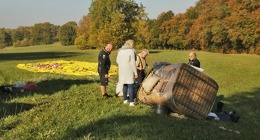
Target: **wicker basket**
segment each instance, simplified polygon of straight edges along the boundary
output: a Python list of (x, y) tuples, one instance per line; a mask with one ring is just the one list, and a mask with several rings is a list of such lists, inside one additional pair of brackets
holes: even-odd
[(160, 77), (159, 82), (155, 85), (150, 93), (145, 92), (144, 88), (141, 86), (139, 89), (137, 97), (141, 103), (152, 105), (157, 104), (166, 105), (173, 111), (194, 118), (199, 119), (203, 119), (207, 117), (209, 112), (210, 112), (216, 96), (218, 88), (218, 84), (211, 78), (203, 73), (184, 63), (179, 63), (179, 64), (163, 66), (159, 69), (155, 70), (151, 70), (148, 75), (143, 82), (147, 82), (148, 77), (154, 74)]

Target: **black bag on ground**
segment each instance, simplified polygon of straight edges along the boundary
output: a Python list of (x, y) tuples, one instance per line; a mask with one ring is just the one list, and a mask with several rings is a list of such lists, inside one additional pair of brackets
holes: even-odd
[(7, 92), (7, 94), (12, 93), (11, 87), (5, 86), (0, 86), (0, 93), (2, 93), (6, 94)]

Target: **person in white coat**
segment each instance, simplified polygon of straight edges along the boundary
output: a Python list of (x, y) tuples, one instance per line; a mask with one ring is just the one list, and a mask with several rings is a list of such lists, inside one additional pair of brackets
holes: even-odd
[(119, 77), (119, 83), (123, 85), (123, 90), (124, 102), (122, 103), (127, 104), (128, 102), (127, 97), (127, 93), (129, 90), (130, 106), (135, 106), (134, 103), (134, 94), (133, 87), (135, 79), (136, 78), (138, 77), (137, 72), (135, 60), (136, 56), (135, 50), (133, 48), (134, 41), (132, 40), (127, 40), (123, 46), (118, 50), (118, 53), (116, 61), (118, 65)]

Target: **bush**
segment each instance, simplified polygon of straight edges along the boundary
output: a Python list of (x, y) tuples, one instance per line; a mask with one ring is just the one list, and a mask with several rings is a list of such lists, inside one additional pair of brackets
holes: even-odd
[(233, 54), (237, 54), (237, 50), (233, 48), (233, 49), (230, 50), (230, 53)]
[(87, 39), (85, 35), (83, 35), (85, 34), (81, 35), (75, 39), (75, 44), (79, 50), (80, 49), (83, 50), (84, 49), (88, 49), (89, 47), (87, 45)]
[(217, 52), (218, 50), (218, 46), (216, 44), (212, 44), (214, 45), (211, 45), (209, 51), (212, 52)]
[(23, 39), (22, 41), (18, 41), (13, 44), (14, 47), (22, 47), (31, 46), (32, 45), (32, 41), (29, 39)]
[(260, 55), (260, 46), (256, 48), (255, 53), (258, 55)]
[(77, 34), (76, 35), (76, 31), (77, 23), (73, 22), (69, 22), (63, 25), (59, 28), (59, 40), (63, 46), (69, 45), (73, 45)]
[(0, 49), (3, 49), (6, 45), (4, 43), (0, 43)]
[(78, 45), (76, 45), (77, 48), (81, 50), (89, 49), (89, 47)]
[(16, 41), (14, 44), (13, 42), (13, 47), (21, 47), (21, 41), (17, 40), (19, 41)]

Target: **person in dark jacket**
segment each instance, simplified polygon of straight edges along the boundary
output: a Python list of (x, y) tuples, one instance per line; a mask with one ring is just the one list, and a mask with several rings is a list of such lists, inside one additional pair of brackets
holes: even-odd
[(101, 87), (100, 85), (101, 92), (103, 96), (105, 99), (109, 97), (113, 97), (111, 95), (107, 94), (106, 87), (108, 84), (108, 77), (109, 71), (111, 64), (111, 62), (109, 56), (113, 48), (112, 44), (107, 44), (100, 52), (98, 56), (98, 72), (100, 77)]
[(197, 56), (195, 52), (190, 52), (189, 55), (189, 60), (188, 64), (196, 67), (200, 68), (200, 62), (197, 58)]

